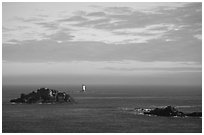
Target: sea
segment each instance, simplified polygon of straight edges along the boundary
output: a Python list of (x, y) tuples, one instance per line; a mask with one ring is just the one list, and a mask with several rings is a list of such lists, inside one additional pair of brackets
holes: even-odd
[[(181, 111), (186, 113), (191, 112), (202, 112), (202, 86), (149, 86), (103, 85), (91, 85), (87, 84), (86, 87), (87, 88), (86, 92), (80, 92), (81, 88), (81, 85), (49, 85), (45, 86), (39, 85), (2, 85), (2, 132), (5, 133), (202, 133), (202, 117), (172, 117), (152, 116), (135, 113), (135, 109), (141, 108), (148, 109), (170, 105)], [(69, 94), (75, 99), (77, 103), (69, 104), (71, 103), (41, 104), (12, 104), (8, 101), (11, 99), (20, 97), (21, 92), (27, 94), (41, 87), (46, 87), (51, 89), (55, 89), (60, 91), (64, 91)]]

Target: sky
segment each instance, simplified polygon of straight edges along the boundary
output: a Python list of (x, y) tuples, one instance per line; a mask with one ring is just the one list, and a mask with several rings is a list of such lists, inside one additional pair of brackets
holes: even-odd
[(50, 3), (47, 2), (43, 3), (26, 3), (4, 2), (2, 6), (2, 67), (3, 85), (12, 84), (79, 84), (83, 83), (90, 84), (136, 85), (190, 85), (201, 86), (202, 74), (202, 3), (179, 3), (157, 2), (153, 3), (149, 2), (141, 3), (137, 2), (133, 3), (129, 2), (117, 3), (78, 3), (64, 3), (60, 2)]

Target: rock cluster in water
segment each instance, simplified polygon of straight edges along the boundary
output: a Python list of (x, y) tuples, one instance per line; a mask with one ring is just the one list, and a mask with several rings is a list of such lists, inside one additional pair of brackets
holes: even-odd
[(28, 94), (21, 94), (20, 98), (10, 100), (10, 102), (15, 103), (30, 103), (28, 104), (35, 103), (63, 103), (67, 102), (71, 103), (75, 103), (75, 100), (68, 94), (67, 93), (58, 91), (53, 89), (45, 88), (40, 88)]
[(187, 116), (196, 117), (202, 117), (202, 112), (185, 113), (179, 111), (175, 108), (171, 106), (167, 106), (163, 108), (158, 108), (152, 109), (145, 111), (142, 112), (145, 114), (151, 115), (162, 116), (174, 116), (183, 117)]

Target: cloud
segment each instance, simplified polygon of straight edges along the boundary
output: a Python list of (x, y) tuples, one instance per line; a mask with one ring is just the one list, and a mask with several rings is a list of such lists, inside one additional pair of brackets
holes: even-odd
[(105, 11), (109, 14), (118, 15), (124, 15), (131, 14), (133, 10), (132, 8), (128, 7), (109, 7), (104, 10)]
[(75, 26), (84, 27), (93, 27), (91, 26), (95, 27), (93, 26), (100, 24), (105, 24), (109, 23), (110, 19), (104, 18), (99, 17), (101, 18), (96, 17), (98, 18), (93, 17), (89, 17), (89, 20), (82, 22), (77, 23)]
[(19, 44), (19, 41), (14, 39), (12, 40), (10, 40), (6, 42), (7, 44), (11, 45), (15, 45)]
[[(76, 10), (78, 11), (73, 12), (74, 15), (79, 16), (85, 16), (87, 14), (86, 11), (85, 11), (78, 9)], [(65, 12), (66, 12), (66, 11), (65, 10)]]
[(89, 16), (97, 16), (101, 17), (102, 15), (102, 17), (107, 15), (103, 12), (92, 12), (86, 15)]
[(145, 35), (152, 34), (161, 34), (167, 32), (171, 30), (174, 30), (174, 26), (175, 28), (174, 24), (156, 24), (152, 25), (149, 25), (144, 27), (134, 28), (128, 28), (113, 30), (115, 33), (124, 34), (147, 34)]
[(76, 42), (81, 41), (88, 41), (103, 42), (107, 44), (123, 44), (128, 43), (128, 40), (137, 39), (141, 37), (130, 36), (132, 35), (128, 36), (123, 37), (125, 36), (123, 35), (117, 35), (109, 31), (105, 30), (96, 29), (92, 28), (80, 27), (82, 28), (77, 28), (76, 27), (75, 32), (71, 33), (74, 37), (72, 41)]
[(2, 63), (7, 63), (9, 61), (5, 60), (2, 60)]
[(18, 16), (14, 17), (14, 21), (16, 21), (26, 23), (37, 23), (46, 21), (46, 18), (44, 16), (40, 15), (34, 15), (36, 16), (32, 15), (28, 18), (23, 17), (19, 16), (21, 17)]
[(75, 27), (74, 32), (71, 33), (74, 37), (72, 41), (92, 41), (103, 42), (107, 44), (120, 44), (139, 43), (146, 43), (150, 40), (162, 38), (162, 36), (166, 33), (171, 30), (174, 30), (175, 26), (172, 24), (154, 24), (156, 25), (151, 25), (144, 27), (137, 28), (131, 29), (119, 29), (110, 31), (101, 29), (82, 27)]
[[(145, 80), (149, 78), (150, 83), (153, 79), (149, 77), (154, 74), (152, 77), (157, 77), (164, 73), (168, 79), (170, 74), (172, 78), (169, 82), (173, 81), (177, 84), (184, 80), (187, 84), (192, 81), (200, 84), (202, 53), (202, 46), (201, 42), (202, 38), (202, 3), (128, 3), (95, 3), (97, 5), (91, 8), (90, 5), (94, 3), (62, 3), (14, 3), (3, 5), (2, 26), (2, 46), (3, 74), (20, 76), (25, 75), (48, 75), (53, 74), (55, 79), (58, 74), (72, 78), (72, 74), (79, 75), (97, 75), (106, 76), (111, 82), (118, 77), (110, 79), (108, 75), (119, 76), (117, 75), (128, 76), (135, 76), (126, 81), (135, 84), (135, 80), (141, 81), (141, 76), (148, 76)], [(180, 73), (187, 75), (188, 73), (189, 81), (185, 76), (180, 78)], [(163, 78), (155, 80), (160, 84)], [(56, 79), (59, 82), (68, 80), (64, 78), (60, 80)], [(198, 79), (194, 79), (191, 75), (196, 75)], [(119, 82), (125, 81), (123, 76)], [(12, 76), (11, 79), (19, 81)], [(177, 76), (177, 80), (175, 81), (175, 76)]]
[(62, 43), (64, 41), (68, 41), (72, 39), (74, 37), (72, 36), (67, 32), (60, 31), (58, 32), (57, 32), (51, 35), (47, 36), (49, 39), (57, 41), (58, 43)]
[(57, 30), (59, 26), (58, 25), (57, 23), (53, 22), (54, 23), (50, 22), (37, 22), (39, 23), (34, 23), (48, 29), (53, 30)]
[[(168, 60), (177, 61), (201, 61), (201, 48), (202, 44), (200, 42), (202, 29), (201, 18), (202, 20), (201, 8), (202, 3), (192, 3), (188, 4), (168, 3), (169, 4), (161, 3), (135, 3), (129, 4), (129, 7), (125, 6), (127, 3), (119, 6), (106, 3), (99, 8), (90, 9), (86, 10), (73, 7), (65, 6), (67, 8), (62, 9), (56, 6), (52, 6), (52, 10), (43, 9), (47, 12), (38, 12), (37, 15), (29, 12), (25, 15), (21, 14), (14, 14), (18, 17), (11, 16), (8, 20), (9, 14), (3, 18), (3, 31), (2, 36), (4, 53), (3, 54), (3, 58), (13, 61), (19, 61), (21, 60), (25, 62), (34, 61), (44, 61), (48, 60), (59, 61), (82, 60), (100, 61), (105, 60), (122, 60), (126, 59), (146, 61), (152, 61), (157, 60), (164, 61)], [(166, 7), (160, 8), (159, 5), (166, 5)], [(34, 54), (36, 53), (40, 54), (37, 56)], [(56, 54), (51, 57), (50, 54)], [(143, 7), (138, 6), (143, 4)], [(56, 10), (57, 7), (61, 10)]]
[(194, 35), (195, 38), (199, 40), (202, 40), (202, 35), (198, 34), (199, 35)]
[[(133, 43), (129, 44), (124, 44), (112, 45), (101, 42), (85, 41), (87, 42), (81, 41), (73, 42), (74, 37), (67, 41), (65, 35), (65, 39), (56, 39), (54, 40), (49, 38), (49, 36), (47, 40), (40, 40), (38, 41), (34, 40), (22, 41), (18, 41), (16, 45), (3, 44), (2, 51), (2, 58), (6, 60), (16, 62), (14, 61), (21, 62), (44, 62), (48, 61), (63, 62), (75, 60), (103, 61), (114, 61), (127, 60), (150, 61), (195, 61), (200, 62), (202, 59), (202, 48), (201, 50), (202, 45), (199, 40), (193, 38), (195, 41), (189, 38), (188, 40), (178, 42), (178, 41), (171, 42), (167, 42), (164, 40), (153, 40), (147, 44), (148, 43), (143, 43), (137, 44)], [(62, 41), (60, 44), (56, 41)]]
[[(98, 9), (93, 10), (85, 11), (78, 9), (70, 15), (65, 15), (65, 10), (61, 10), (64, 11), (56, 17), (51, 14), (46, 15), (44, 11), (41, 16), (39, 13), (26, 18), (20, 16), (14, 17), (19, 21), (23, 22), (22, 25), (28, 27), (20, 30), (15, 29), (20, 26), (17, 26), (14, 28), (4, 26), (3, 37), (3, 42), (8, 44), (11, 39), (22, 41), (25, 40), (42, 40), (47, 39), (47, 35), (51, 37), (55, 33), (60, 31), (64, 33), (64, 29), (70, 29), (69, 34), (75, 38), (71, 41), (90, 41), (103, 42), (107, 44), (118, 44), (141, 43), (147, 43), (151, 40), (161, 40), (161, 38), (164, 38), (164, 33), (166, 39), (170, 39), (175, 41), (179, 40), (171, 35), (175, 35), (175, 31), (179, 31), (185, 28), (181, 28), (181, 26), (192, 26), (185, 30), (185, 34), (180, 32), (179, 36), (183, 37), (188, 34), (195, 35), (199, 33), (191, 30), (199, 29), (202, 27), (197, 24), (201, 23), (201, 10), (198, 10), (201, 8), (200, 4), (185, 4), (181, 5), (174, 3), (175, 6), (171, 6), (170, 7), (171, 3), (165, 7), (160, 8), (151, 3), (150, 5), (150, 9), (133, 8), (133, 6), (128, 7), (124, 6), (106, 7), (102, 7)], [(158, 5), (166, 5), (163, 3), (158, 3)], [(145, 8), (149, 4), (143, 5)], [(9, 29), (7, 33), (5, 28)], [(153, 11), (152, 13), (148, 13), (149, 11)], [(13, 27), (17, 24), (12, 24)]]
[(79, 22), (89, 20), (81, 16), (72, 16), (72, 17), (64, 19), (61, 19), (57, 21), (64, 22), (68, 22), (71, 21), (69, 22), (74, 21)]
[(13, 31), (13, 29), (11, 28), (9, 28), (2, 26), (2, 32), (5, 33), (3, 32)]

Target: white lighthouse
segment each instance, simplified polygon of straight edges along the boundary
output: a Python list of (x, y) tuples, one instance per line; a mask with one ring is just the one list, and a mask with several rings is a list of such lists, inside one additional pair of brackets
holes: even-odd
[(82, 92), (85, 92), (86, 91), (86, 87), (83, 83), (82, 85)]

